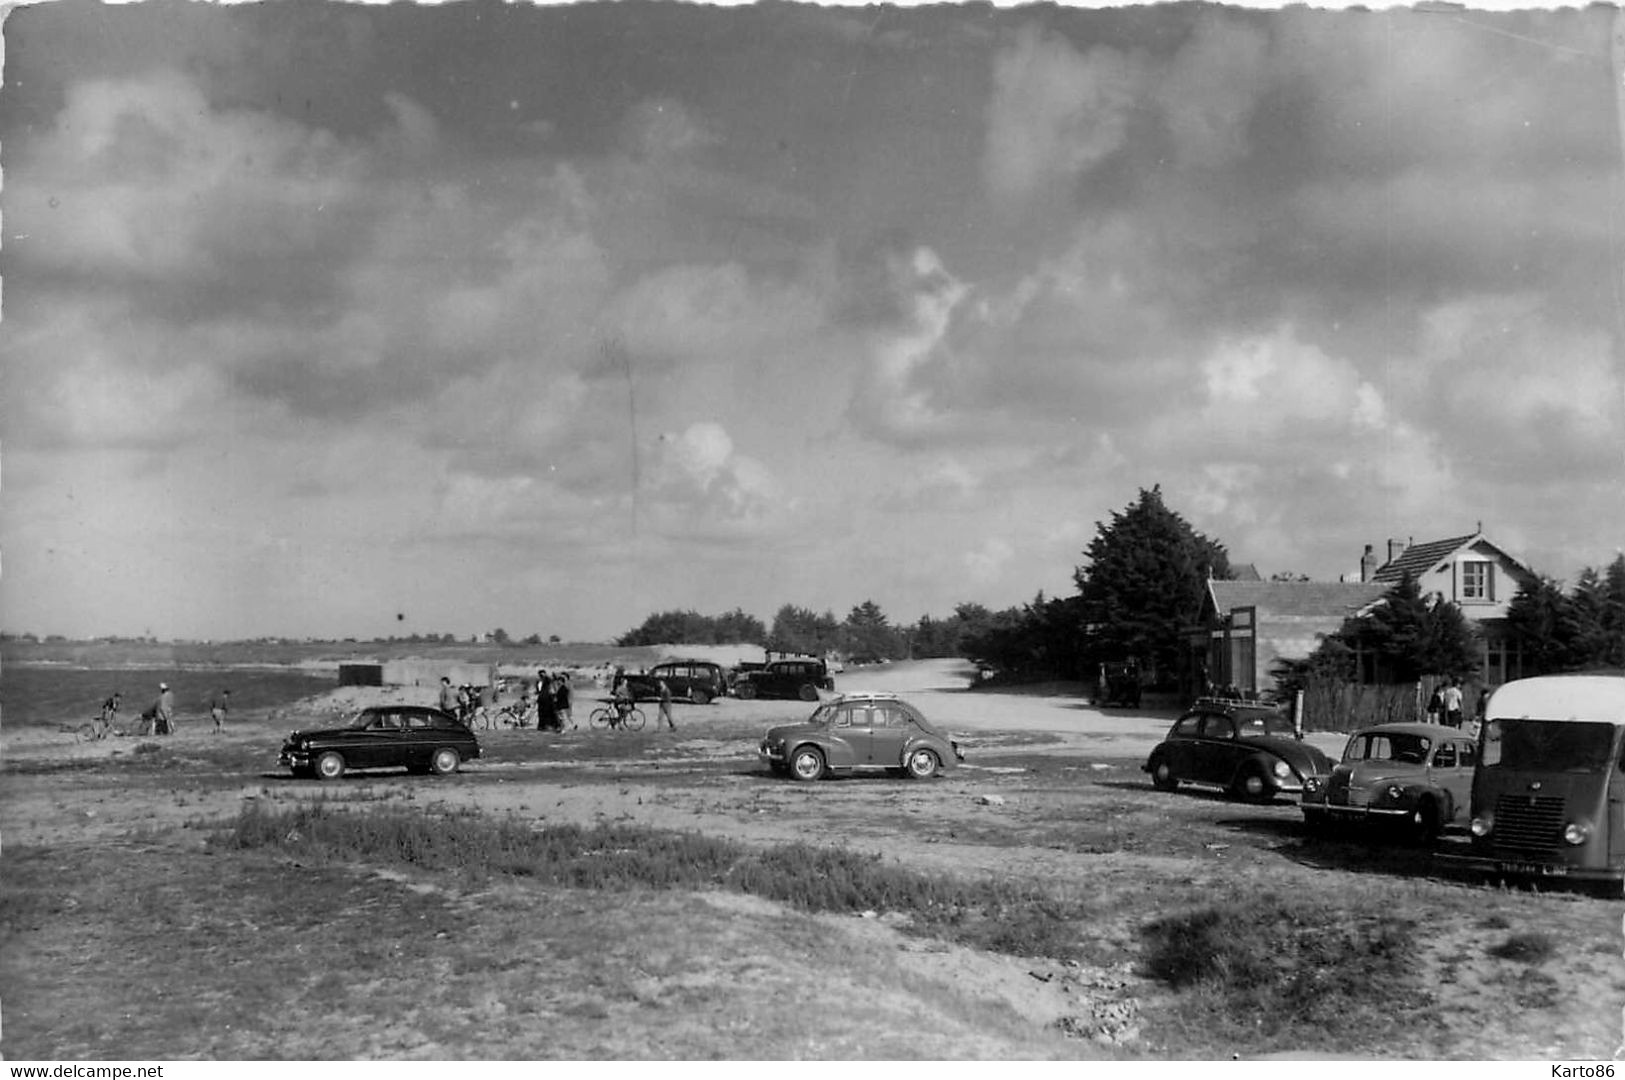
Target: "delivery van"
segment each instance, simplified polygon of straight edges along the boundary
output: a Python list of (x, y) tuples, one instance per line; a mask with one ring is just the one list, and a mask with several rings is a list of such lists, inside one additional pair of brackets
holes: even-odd
[(1559, 675), (1516, 680), (1497, 689), (1488, 701), (1471, 792), (1469, 827), (1471, 856), (1457, 861), (1502, 876), (1625, 883), (1625, 677), (1612, 675)]

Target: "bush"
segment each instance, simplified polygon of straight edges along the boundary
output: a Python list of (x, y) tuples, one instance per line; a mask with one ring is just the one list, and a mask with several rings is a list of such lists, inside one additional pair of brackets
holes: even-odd
[(1489, 949), (1490, 955), (1500, 959), (1519, 962), (1530, 965), (1540, 964), (1551, 958), (1557, 949), (1555, 943), (1548, 933), (1538, 932), (1515, 933), (1499, 944)]

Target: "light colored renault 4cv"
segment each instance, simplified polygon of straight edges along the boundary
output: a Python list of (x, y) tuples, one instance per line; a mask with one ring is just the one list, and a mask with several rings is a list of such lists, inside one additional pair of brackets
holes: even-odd
[(1469, 825), (1471, 854), (1447, 862), (1504, 876), (1606, 882), (1618, 889), (1625, 880), (1625, 677), (1610, 675), (1558, 675), (1517, 680), (1503, 685), (1489, 698), (1471, 794)]

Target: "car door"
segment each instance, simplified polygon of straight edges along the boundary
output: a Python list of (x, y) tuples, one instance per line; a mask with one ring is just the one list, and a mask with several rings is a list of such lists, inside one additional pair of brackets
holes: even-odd
[(1470, 792), (1476, 758), (1476, 745), (1467, 739), (1445, 739), (1435, 749), (1429, 766), (1428, 775), (1430, 785), (1448, 793), (1449, 805), (1441, 819), (1441, 825), (1465, 825), (1470, 803)]
[(887, 767), (898, 767), (901, 763), (903, 748), (914, 730), (909, 717), (902, 708), (894, 704), (884, 703), (876, 705), (872, 711), (873, 722), (870, 731), (868, 762), (873, 765)]
[(1234, 718), (1224, 714), (1210, 713), (1203, 717), (1193, 750), (1192, 779), (1211, 784), (1228, 785), (1247, 748), (1237, 742), (1237, 727)]
[(393, 759), (398, 752), (401, 718), (395, 712), (380, 712), (371, 716), (367, 725), (357, 735), (353, 750), (345, 754), (348, 764), (357, 768), (399, 764)]
[(1198, 744), (1196, 737), (1205, 714), (1193, 713), (1183, 717), (1176, 723), (1163, 745), (1162, 753), (1175, 780), (1196, 780), (1194, 751)]
[(869, 741), (872, 722), (867, 704), (859, 703), (845, 703), (837, 710), (830, 728), (829, 765), (838, 768), (847, 768), (868, 763)]

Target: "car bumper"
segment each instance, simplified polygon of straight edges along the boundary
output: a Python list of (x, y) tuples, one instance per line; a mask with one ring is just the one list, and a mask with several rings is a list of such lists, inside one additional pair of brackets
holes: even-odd
[(278, 765), (295, 769), (309, 768), (313, 760), (313, 752), (284, 748), (280, 753), (278, 759)]
[(1476, 855), (1438, 853), (1433, 856), (1434, 864), (1443, 870), (1527, 879), (1556, 879), (1589, 882), (1625, 882), (1625, 867), (1581, 867), (1534, 861), (1519, 861)]
[(786, 751), (782, 745), (769, 745), (764, 743), (758, 746), (758, 755), (761, 760), (769, 764), (782, 764), (786, 762)]
[(1387, 806), (1367, 806), (1315, 803), (1302, 803), (1301, 807), (1306, 814), (1321, 813), (1338, 820), (1398, 820), (1406, 818), (1414, 811), (1410, 808)]

